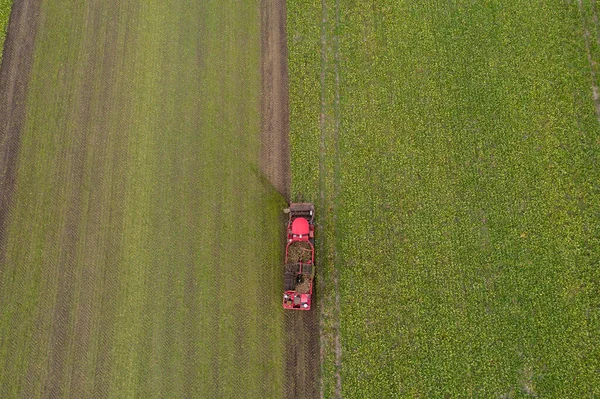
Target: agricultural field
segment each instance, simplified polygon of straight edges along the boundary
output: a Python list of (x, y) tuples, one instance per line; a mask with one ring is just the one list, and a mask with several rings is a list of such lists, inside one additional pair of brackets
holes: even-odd
[(600, 396), (600, 136), (598, 88), (600, 42), (596, 1), (451, 1), (434, 8), (428, 1), (346, 2), (326, 0), (319, 4), (288, 3), (292, 199), (316, 198), (319, 221), (319, 283), (321, 322), (321, 391), (325, 398), (557, 397), (576, 398)]
[(2, 57), (2, 51), (6, 35), (6, 32), (8, 25), (11, 8), (13, 0), (0, 0), (0, 64)]
[[(280, 213), (286, 202), (261, 173), (261, 17), (259, 1), (209, 1), (187, 2), (148, 0), (101, 1), (56, 0), (41, 2), (18, 2), (33, 8), (21, 10), (33, 30), (31, 53), (15, 60), (8, 76), (21, 77), (25, 73), (14, 65), (30, 65), (29, 77), (16, 86), (24, 91), (13, 103), (2, 97), (0, 162), (0, 397), (116, 397), (224, 397), (281, 398), (285, 363), (281, 296), (281, 249), (283, 229)], [(3, 96), (10, 82), (2, 81)]]

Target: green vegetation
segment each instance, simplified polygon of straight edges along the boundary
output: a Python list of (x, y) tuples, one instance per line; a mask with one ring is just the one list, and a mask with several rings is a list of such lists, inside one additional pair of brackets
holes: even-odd
[(260, 115), (260, 15), (257, 2), (219, 1), (198, 2), (154, 1), (120, 1), (44, 1), (28, 98), (26, 126), (22, 138), (14, 205), (7, 235), (6, 260), (0, 280), (0, 396), (5, 397), (281, 397), (283, 366), (280, 247), (282, 198), (263, 181), (258, 171)]
[(6, 33), (8, 25), (13, 0), (0, 0), (0, 62), (1, 64), (4, 42), (6, 37)]
[[(316, 199), (325, 239), (321, 244), (321, 283), (324, 309), (339, 319), (342, 351), (341, 364), (337, 367), (331, 335), (336, 333), (335, 321), (325, 318), (323, 376), (326, 397), (334, 397), (337, 370), (341, 372), (343, 398), (448, 397), (594, 397), (600, 395), (600, 294), (598, 290), (600, 247), (600, 129), (591, 87), (596, 81), (599, 50), (594, 2), (532, 2), (528, 1), (450, 2), (439, 8), (426, 1), (369, 2), (326, 3), (324, 8), (288, 3), (293, 171), (293, 194)], [(305, 178), (306, 160), (317, 161), (313, 170), (320, 176)], [(320, 159), (308, 153), (319, 147), (323, 154)], [(339, 311), (334, 309), (336, 292), (340, 297)]]

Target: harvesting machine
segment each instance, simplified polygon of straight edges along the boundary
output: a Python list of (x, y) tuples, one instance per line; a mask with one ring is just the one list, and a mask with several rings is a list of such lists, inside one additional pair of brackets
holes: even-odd
[(289, 208), (284, 211), (290, 215), (287, 227), (287, 236), (284, 269), (284, 284), (283, 305), (284, 309), (310, 310), (313, 290), (313, 281), (315, 272), (314, 265), (314, 207), (312, 203), (291, 203)]

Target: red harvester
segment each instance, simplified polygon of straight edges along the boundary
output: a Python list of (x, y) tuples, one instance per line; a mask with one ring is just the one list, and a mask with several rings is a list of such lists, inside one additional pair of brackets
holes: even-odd
[(315, 272), (314, 265), (314, 207), (312, 203), (291, 203), (289, 208), (284, 210), (289, 216), (287, 231), (286, 251), (284, 269), (284, 286), (283, 305), (284, 309), (310, 310), (313, 288), (313, 281)]

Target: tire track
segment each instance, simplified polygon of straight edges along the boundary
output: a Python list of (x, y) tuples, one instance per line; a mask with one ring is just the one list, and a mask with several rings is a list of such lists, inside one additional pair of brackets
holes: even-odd
[[(261, 0), (261, 39), (262, 91), (261, 110), (262, 118), (261, 141), (261, 169), (267, 179), (286, 200), (290, 201), (290, 193), (289, 106), (289, 95), (287, 67), (286, 6), (285, 0)], [(317, 308), (310, 311), (286, 311), (284, 315), (284, 340), (285, 350), (284, 397), (289, 398), (317, 398), (320, 372), (319, 361), (319, 314)]]
[[(316, 308), (309, 311), (286, 311), (284, 317), (284, 328), (286, 333), (285, 342), (286, 347), (285, 356), (286, 369), (285, 376), (285, 385), (284, 398), (303, 398), (312, 399), (318, 397), (319, 377), (320, 379), (318, 320), (319, 313)], [(314, 300), (318, 302), (318, 294), (315, 293)]]
[(319, 251), (323, 260), (320, 286), (323, 296), (320, 306), (321, 317), (320, 330), (321, 341), (320, 362), (323, 376), (329, 372), (329, 366), (333, 369), (333, 387), (329, 387), (329, 380), (322, 378), (320, 386), (320, 398), (332, 395), (336, 398), (342, 398), (342, 383), (341, 376), (342, 354), (340, 335), (340, 311), (339, 274), (336, 266), (340, 260), (336, 246), (336, 232), (337, 220), (336, 215), (337, 201), (340, 192), (339, 175), (340, 94), (339, 89), (339, 39), (337, 33), (339, 22), (339, 2), (335, 0), (332, 5), (326, 0), (322, 0), (321, 43), (321, 72), (320, 76), (321, 90), (320, 138), (319, 149), (319, 197), (321, 213)]
[[(127, 132), (132, 123), (131, 116), (132, 100), (126, 96), (117, 94), (117, 101), (112, 103), (112, 110), (115, 114), (108, 127), (111, 133), (108, 140), (113, 143), (113, 149), (109, 150), (113, 157), (106, 159), (111, 180), (107, 202), (110, 206), (105, 212), (106, 224), (102, 223), (112, 233), (103, 236), (106, 241), (101, 256), (102, 269), (99, 276), (97, 301), (93, 318), (94, 328), (90, 351), (93, 355), (88, 361), (87, 368), (94, 377), (90, 384), (91, 391), (85, 390), (92, 397), (107, 397), (110, 389), (112, 356), (114, 344), (115, 326), (120, 290), (119, 274), (122, 258), (122, 244), (125, 216), (125, 197), (127, 193), (127, 164), (130, 158), (128, 147), (129, 138)], [(123, 51), (114, 66), (116, 71), (135, 68), (126, 61), (133, 56), (136, 48), (136, 37), (135, 30), (139, 8), (138, 3), (127, 3), (127, 11), (118, 6), (113, 12), (126, 19), (125, 24), (126, 28), (119, 43)], [(132, 71), (120, 75), (115, 82), (115, 88), (121, 88), (121, 93), (130, 93), (132, 82), (122, 77), (127, 75), (131, 76)]]
[(261, 106), (261, 153), (260, 162), (261, 170), (267, 179), (284, 198), (289, 202), (291, 181), (290, 177), (289, 96), (287, 62), (286, 21), (286, 9), (285, 0), (261, 0), (261, 83), (262, 87)]

